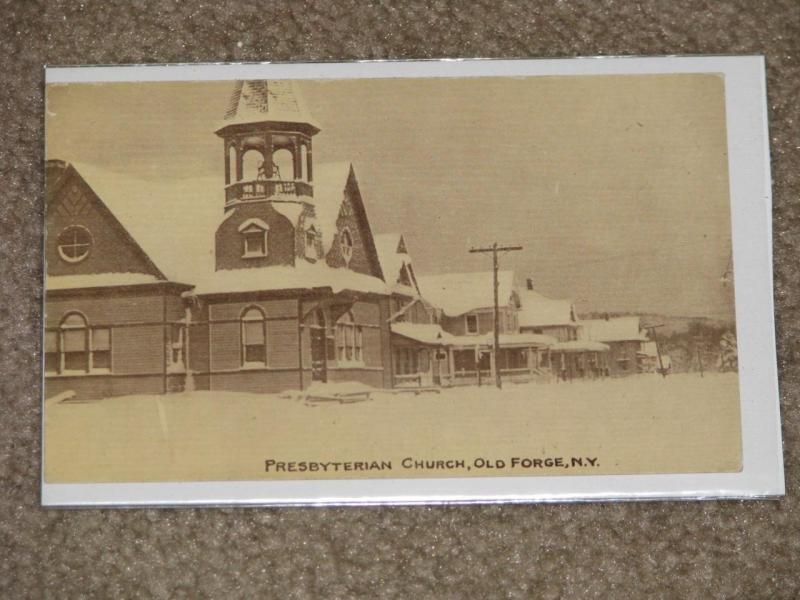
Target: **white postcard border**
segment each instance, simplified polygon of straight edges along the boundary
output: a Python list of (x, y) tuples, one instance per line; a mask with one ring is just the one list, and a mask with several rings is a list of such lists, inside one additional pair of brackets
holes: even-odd
[(42, 481), (42, 503), (46, 506), (158, 506), (191, 505), (393, 504), (614, 500), (745, 498), (777, 496), (785, 494), (773, 309), (771, 190), (764, 60), (762, 56), (708, 56), (700, 57), (609, 57), (533, 60), (456, 60), (286, 64), (281, 63), (70, 67), (46, 67), (46, 84), (89, 82), (227, 80), (248, 78), (305, 79), (513, 76), (694, 73), (719, 73), (725, 77), (734, 271), (742, 428), (743, 470), (734, 473), (573, 476), (523, 476), (480, 478), (425, 478), (340, 480), (193, 482), (101, 484), (49, 484)]

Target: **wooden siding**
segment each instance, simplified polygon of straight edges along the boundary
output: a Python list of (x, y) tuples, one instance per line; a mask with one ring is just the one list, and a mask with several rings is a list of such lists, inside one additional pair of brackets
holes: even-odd
[[(460, 336), (465, 335), (473, 335), (467, 333), (466, 326), (466, 315), (460, 315), (455, 317), (443, 316), (441, 322), (442, 328), (449, 333)], [(477, 335), (484, 335), (494, 330), (494, 313), (492, 308), (468, 312), (467, 314), (478, 316), (478, 331)], [(514, 309), (504, 306), (500, 308), (500, 330), (504, 333), (513, 333), (514, 331), (504, 326), (505, 321), (515, 313)]]
[(106, 291), (102, 293), (91, 293), (77, 290), (66, 295), (53, 296), (47, 295), (45, 305), (45, 328), (57, 328), (65, 314), (71, 311), (80, 311), (88, 320), (90, 325), (115, 325), (149, 322), (161, 322), (163, 318), (163, 293), (159, 291)]
[(243, 311), (250, 306), (259, 307), (264, 313), (266, 318), (267, 366), (271, 368), (283, 368), (298, 369), (298, 336), (297, 299), (271, 299), (250, 301), (238, 300), (209, 305), (209, 335), (211, 352), (210, 367), (212, 372), (241, 369), (241, 328), (239, 320)]
[(88, 376), (55, 376), (47, 378), (45, 388), (45, 398), (49, 398), (67, 391), (74, 391), (77, 398), (84, 400), (98, 399), (116, 396), (146, 394), (159, 394), (164, 392), (164, 380), (162, 375), (123, 376), (105, 375), (90, 375)]

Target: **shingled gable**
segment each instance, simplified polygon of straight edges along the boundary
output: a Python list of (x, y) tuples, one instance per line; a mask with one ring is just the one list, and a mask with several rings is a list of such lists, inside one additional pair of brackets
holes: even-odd
[[(412, 259), (408, 253), (403, 235), (398, 233), (375, 234), (374, 238), (382, 270), (387, 283), (396, 292), (413, 296), (419, 295), (419, 290), (412, 265)], [(402, 272), (406, 272), (407, 284), (403, 280)]]
[[(384, 275), (365, 207), (352, 164), (348, 162), (323, 165), (315, 171), (315, 187), (314, 202), (316, 218), (322, 232), (324, 252), (327, 256), (333, 247), (335, 237), (338, 232), (337, 224), (345, 201), (349, 200), (358, 224), (360, 234), (369, 265), (369, 274), (384, 281)], [(342, 173), (347, 173), (344, 188), (340, 183)]]
[[(48, 268), (48, 289), (67, 289), (75, 287), (103, 287), (111, 285), (119, 285), (145, 283), (169, 280), (165, 274), (142, 247), (104, 201), (101, 195), (86, 180), (78, 169), (70, 163), (54, 159), (46, 161), (46, 212), (56, 211), (67, 202), (84, 202), (82, 198), (87, 198), (91, 207), (71, 206), (68, 212), (73, 215), (77, 210), (86, 220), (89, 210), (95, 211), (102, 221), (104, 227), (108, 227), (112, 236), (127, 247), (146, 272), (123, 272), (105, 268), (98, 272), (74, 274), (51, 273)], [(81, 193), (77, 200), (67, 196), (69, 190), (74, 187), (78, 188)], [(92, 234), (96, 237), (101, 233), (95, 230)], [(123, 254), (117, 246), (116, 254)]]

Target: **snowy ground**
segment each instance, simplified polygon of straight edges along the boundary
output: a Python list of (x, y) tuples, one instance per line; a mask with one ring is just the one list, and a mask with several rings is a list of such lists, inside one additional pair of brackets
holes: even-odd
[[(45, 409), (45, 475), (47, 482), (77, 482), (258, 479), (265, 478), (533, 475), (735, 471), (740, 469), (741, 445), (737, 374), (711, 374), (702, 379), (696, 374), (675, 374), (664, 379), (654, 374), (590, 382), (508, 385), (501, 391), (491, 387), (443, 389), (440, 393), (409, 394), (373, 393), (370, 400), (350, 403), (310, 402), (298, 395), (264, 395), (224, 392), (119, 397), (83, 404), (48, 399)], [(353, 463), (392, 462), (392, 470), (370, 471), (308, 472), (265, 472), (266, 460), (278, 462)], [(403, 458), (454, 461), (447, 470), (403, 468)], [(513, 458), (532, 459), (526, 463), (511, 466)], [(572, 458), (582, 458), (585, 465), (572, 464)], [(596, 459), (596, 466), (587, 466), (587, 458)], [(500, 461), (506, 468), (490, 469)]]

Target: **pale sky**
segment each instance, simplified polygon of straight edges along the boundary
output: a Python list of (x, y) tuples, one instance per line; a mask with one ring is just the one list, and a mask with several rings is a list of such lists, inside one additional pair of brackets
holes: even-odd
[[(730, 257), (730, 225), (723, 81), (716, 75), (619, 76), (309, 81), (297, 83), (322, 131), (314, 138), (314, 162), (352, 160), (374, 232), (403, 231), (419, 274), (490, 269), (490, 256), (469, 254), (471, 245), (523, 245), (523, 251), (502, 256), (501, 267), (515, 270), (520, 284), (529, 276), (546, 296), (575, 298), (579, 310), (637, 311), (689, 316), (732, 317), (732, 290), (719, 282)], [(215, 175), (223, 171), (222, 141), (213, 133), (224, 115), (233, 82), (201, 83), (77, 84), (48, 87), (47, 156), (153, 179)]]

